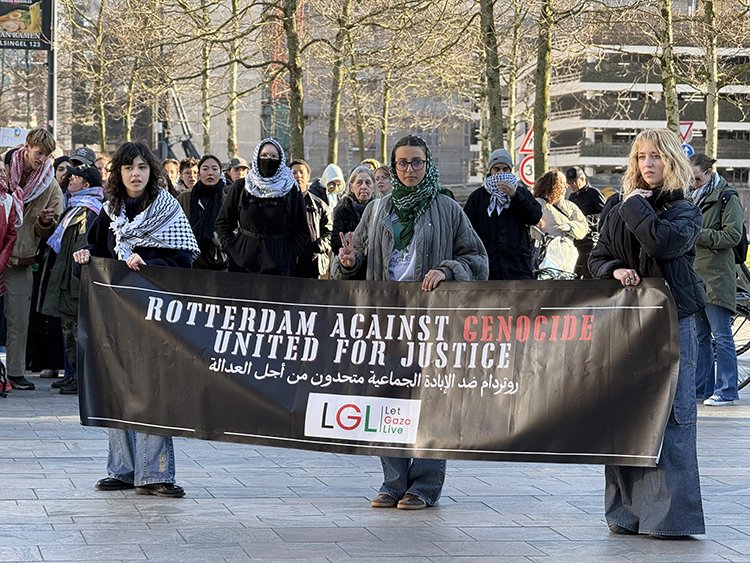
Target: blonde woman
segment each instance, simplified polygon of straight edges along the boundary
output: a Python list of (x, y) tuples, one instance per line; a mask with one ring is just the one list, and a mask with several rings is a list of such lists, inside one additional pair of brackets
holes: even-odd
[(624, 178), (622, 200), (611, 207), (601, 227), (601, 236), (589, 259), (589, 268), (595, 278), (616, 278), (625, 287), (638, 286), (644, 277), (664, 277), (678, 307), (680, 354), (678, 381), (674, 400), (664, 436), (661, 454), (656, 468), (609, 466), (605, 468), (605, 513), (610, 530), (617, 534), (646, 534), (663, 539), (673, 539), (705, 532), (696, 450), (696, 413), (694, 383), (697, 352), (695, 315), (705, 307), (705, 296), (702, 281), (693, 268), (696, 243), (702, 227), (701, 211), (686, 198), (686, 191), (693, 179), (692, 170), (682, 150), (679, 137), (667, 129), (641, 131), (632, 145)]

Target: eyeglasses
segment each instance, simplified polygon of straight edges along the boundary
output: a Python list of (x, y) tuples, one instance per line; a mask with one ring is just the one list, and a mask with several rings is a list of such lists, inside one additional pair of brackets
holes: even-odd
[(258, 158), (264, 160), (280, 160), (280, 156), (273, 154), (260, 154)]
[(421, 170), (425, 165), (427, 161), (420, 159), (416, 159), (412, 161), (400, 160), (395, 162), (396, 168), (401, 171), (406, 171), (411, 165), (412, 170), (417, 171)]

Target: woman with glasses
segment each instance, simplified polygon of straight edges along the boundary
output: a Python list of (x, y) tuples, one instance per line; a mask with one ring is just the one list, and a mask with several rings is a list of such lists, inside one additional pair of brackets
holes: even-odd
[(736, 283), (734, 247), (739, 243), (743, 235), (744, 212), (737, 193), (714, 169), (716, 161), (702, 153), (697, 153), (689, 158), (693, 174), (692, 200), (702, 212), (703, 226), (696, 246), (695, 269), (706, 283), (707, 301), (705, 309), (696, 315), (696, 322), (698, 338), (698, 357), (696, 373), (696, 398), (703, 401), (703, 405), (716, 407), (732, 405), (738, 398), (738, 371), (736, 351), (733, 336), (732, 317), (736, 311)]
[(533, 268), (532, 264), (533, 246), (529, 230), (531, 225), (536, 225), (542, 217), (542, 208), (527, 188), (520, 184), (512, 173), (513, 161), (508, 151), (499, 148), (491, 153), (488, 167), (489, 171), (482, 186), (470, 195), (463, 209), (486, 248), (489, 258), (489, 280), (504, 280), (533, 279)]
[(361, 219), (364, 211), (369, 202), (375, 197), (375, 177), (370, 167), (365, 165), (359, 165), (351, 173), (348, 181), (346, 195), (340, 200), (333, 213), (333, 231), (335, 235), (332, 240), (332, 251), (335, 256), (342, 245), (340, 235), (350, 233), (355, 230)]
[(215, 229), (223, 248), (229, 256), (229, 271), (289, 276), (298, 256), (310, 239), (304, 198), (289, 169), (286, 165), (284, 152), (280, 144), (271, 137), (263, 140), (256, 146), (249, 171), (245, 178), (237, 180), (230, 188), (215, 222)]
[[(354, 233), (340, 235), (342, 244), (332, 263), (332, 279), (351, 279), (364, 268), (367, 281), (421, 282), (422, 291), (432, 291), (443, 281), (487, 280), (488, 271), (487, 255), (483, 245), (458, 204), (449, 197), (439, 193), (439, 174), (432, 161), (430, 150), (422, 138), (410, 135), (399, 140), (392, 149), (390, 168), (393, 188), (390, 194), (368, 205)], [(381, 457), (384, 479), (379, 493), (370, 503), (375, 508), (422, 509), (437, 503), (442, 490), (446, 468), (446, 460)]]

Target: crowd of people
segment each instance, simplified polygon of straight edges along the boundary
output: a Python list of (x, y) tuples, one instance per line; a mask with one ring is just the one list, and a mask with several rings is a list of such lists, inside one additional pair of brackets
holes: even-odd
[[(680, 362), (676, 393), (656, 468), (606, 467), (606, 518), (612, 533), (676, 537), (704, 533), (696, 450), (696, 399), (708, 406), (727, 406), (737, 400), (737, 362), (731, 331), (731, 318), (736, 309), (734, 248), (743, 236), (744, 211), (736, 194), (715, 171), (716, 161), (700, 153), (687, 160), (676, 135), (668, 130), (643, 130), (632, 144), (621, 192), (606, 200), (580, 167), (546, 172), (529, 188), (516, 178), (512, 155), (500, 147), (489, 155), (485, 179), (462, 207), (442, 185), (430, 149), (422, 138), (410, 134), (394, 144), (388, 164), (366, 159), (346, 175), (336, 163), (329, 163), (314, 180), (311, 166), (296, 154), (290, 160), (279, 142), (269, 137), (258, 142), (250, 161), (235, 156), (226, 165), (215, 155), (158, 162), (146, 144), (126, 142), (112, 155), (97, 155), (85, 146), (59, 157), (54, 138), (44, 129), (34, 129), (21, 146), (8, 150), (0, 161), (0, 290), (4, 295), (7, 372), (12, 389), (30, 391), (36, 387), (26, 377), (26, 344), (31, 310), (60, 319), (66, 376), (52, 383), (63, 394), (77, 394), (76, 339), (81, 267), (94, 255), (121, 260), (136, 272), (143, 264), (322, 279), (418, 282), (426, 292), (453, 281), (611, 278), (628, 288), (638, 287), (644, 277), (664, 277), (678, 307)], [(96, 484), (101, 491), (136, 489), (136, 493), (172, 497), (184, 496), (184, 490), (176, 484), (172, 438), (129, 431), (109, 429), (108, 476)], [(444, 460), (383, 457), (383, 483), (371, 507), (419, 510), (436, 504), (441, 494), (447, 465)], [(32, 304), (33, 270), (39, 269), (38, 291)]]

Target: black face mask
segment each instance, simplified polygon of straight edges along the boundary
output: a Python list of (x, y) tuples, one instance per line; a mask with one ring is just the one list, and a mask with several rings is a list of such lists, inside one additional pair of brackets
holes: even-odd
[(258, 159), (258, 166), (259, 172), (262, 177), (269, 178), (274, 176), (278, 170), (280, 165), (281, 160), (267, 159)]

